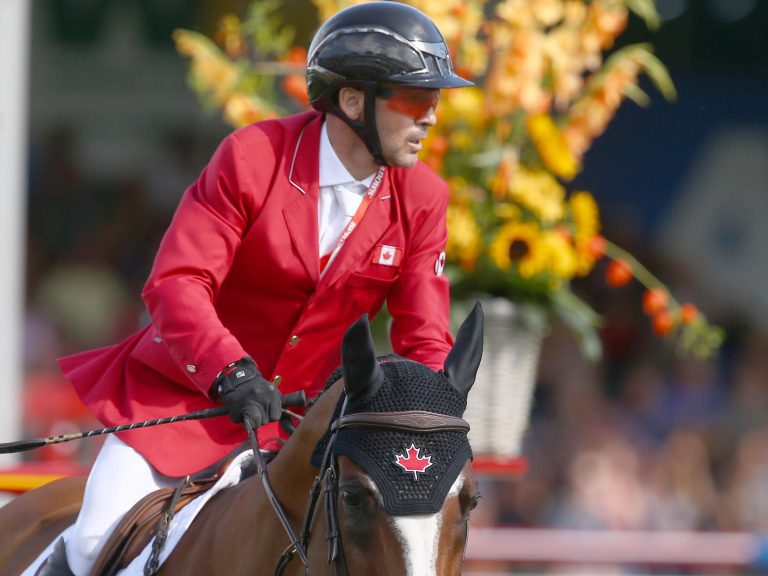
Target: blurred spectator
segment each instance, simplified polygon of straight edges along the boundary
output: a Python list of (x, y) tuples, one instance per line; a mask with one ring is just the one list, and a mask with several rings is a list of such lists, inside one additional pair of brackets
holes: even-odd
[(652, 453), (647, 476), (647, 485), (649, 489), (649, 514), (647, 527), (652, 529), (688, 531), (716, 529), (718, 512), (717, 493), (714, 479), (712, 474), (710, 453), (704, 435), (691, 429), (681, 428), (671, 434), (658, 453)]
[(649, 498), (640, 476), (640, 458), (635, 447), (615, 432), (606, 431), (605, 437), (594, 440), (594, 444), (585, 447), (575, 454), (568, 471), (568, 481), (560, 503), (552, 518), (552, 523), (556, 526), (571, 528), (607, 529), (617, 530), (642, 528), (647, 522)]
[(733, 458), (728, 465), (728, 474), (724, 483), (721, 504), (720, 528), (726, 530), (744, 530), (765, 533), (768, 529), (768, 428), (762, 428), (745, 433), (738, 441)]

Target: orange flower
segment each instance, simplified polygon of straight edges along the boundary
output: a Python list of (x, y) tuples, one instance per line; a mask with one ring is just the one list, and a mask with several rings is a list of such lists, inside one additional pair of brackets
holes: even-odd
[(606, 244), (606, 240), (602, 235), (598, 234), (594, 234), (588, 241), (587, 248), (589, 252), (595, 260), (598, 260), (604, 256), (605, 252)]
[(302, 106), (308, 105), (308, 97), (306, 80), (304, 75), (292, 74), (287, 76), (283, 79), (282, 88), (286, 94)]
[(680, 312), (680, 317), (682, 324), (686, 325), (690, 325), (698, 318), (699, 314), (698, 310), (696, 306), (690, 303), (685, 303), (681, 305)]
[(647, 289), (643, 296), (643, 309), (646, 314), (650, 316), (654, 316), (667, 309), (667, 306), (669, 302), (669, 294), (666, 289), (657, 287)]
[(609, 264), (606, 270), (605, 278), (608, 285), (612, 287), (618, 287), (626, 285), (633, 277), (632, 270), (628, 263), (621, 260), (612, 260)]
[(675, 325), (674, 319), (671, 313), (665, 310), (664, 310), (653, 316), (652, 321), (652, 327), (655, 334), (660, 337), (666, 336), (671, 332)]

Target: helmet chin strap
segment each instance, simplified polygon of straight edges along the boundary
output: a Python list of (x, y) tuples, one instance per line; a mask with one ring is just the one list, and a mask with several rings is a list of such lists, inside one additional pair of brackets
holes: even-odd
[(362, 141), (377, 164), (383, 166), (388, 165), (384, 159), (376, 124), (375, 104), (377, 89), (376, 84), (357, 87), (364, 92), (364, 117), (362, 121), (353, 120), (346, 115), (335, 102), (329, 106), (329, 111), (346, 123), (358, 136)]

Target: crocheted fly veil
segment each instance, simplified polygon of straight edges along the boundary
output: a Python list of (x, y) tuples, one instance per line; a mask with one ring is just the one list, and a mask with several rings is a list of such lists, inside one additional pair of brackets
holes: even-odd
[[(444, 370), (436, 372), (422, 364), (394, 355), (375, 358), (367, 317), (362, 317), (347, 331), (342, 347), (344, 385), (347, 399), (344, 414), (419, 411), (435, 413), (460, 418), (466, 409), (467, 395), (473, 383), (482, 352), (482, 311), (478, 304), (459, 331), (454, 347), (446, 360)], [(360, 465), (376, 484), (387, 512), (392, 515), (431, 514), (440, 510), (449, 491), (472, 452), (465, 430), (441, 430), (426, 432), (404, 431), (361, 426), (340, 428), (334, 441), (333, 454), (348, 456)], [(328, 435), (318, 445), (313, 460), (318, 467), (328, 441)], [(341, 401), (334, 416), (334, 422), (341, 413)]]

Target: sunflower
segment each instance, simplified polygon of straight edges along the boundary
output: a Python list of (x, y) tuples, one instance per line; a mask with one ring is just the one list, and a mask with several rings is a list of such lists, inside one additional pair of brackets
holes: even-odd
[(491, 242), (489, 249), (489, 255), (494, 264), (501, 270), (506, 271), (514, 267), (523, 278), (530, 278), (543, 271), (547, 265), (547, 255), (541, 242), (541, 233), (539, 227), (534, 222), (514, 222), (502, 226)]
[(540, 242), (546, 259), (548, 272), (550, 273), (550, 280), (555, 288), (564, 282), (570, 280), (575, 275), (577, 268), (577, 259), (576, 252), (566, 236), (559, 231), (555, 230), (545, 232), (541, 237)]
[(561, 221), (565, 214), (565, 190), (551, 173), (541, 170), (533, 170), (522, 165), (518, 166), (509, 190), (510, 197), (535, 214), (544, 224), (548, 224)]

